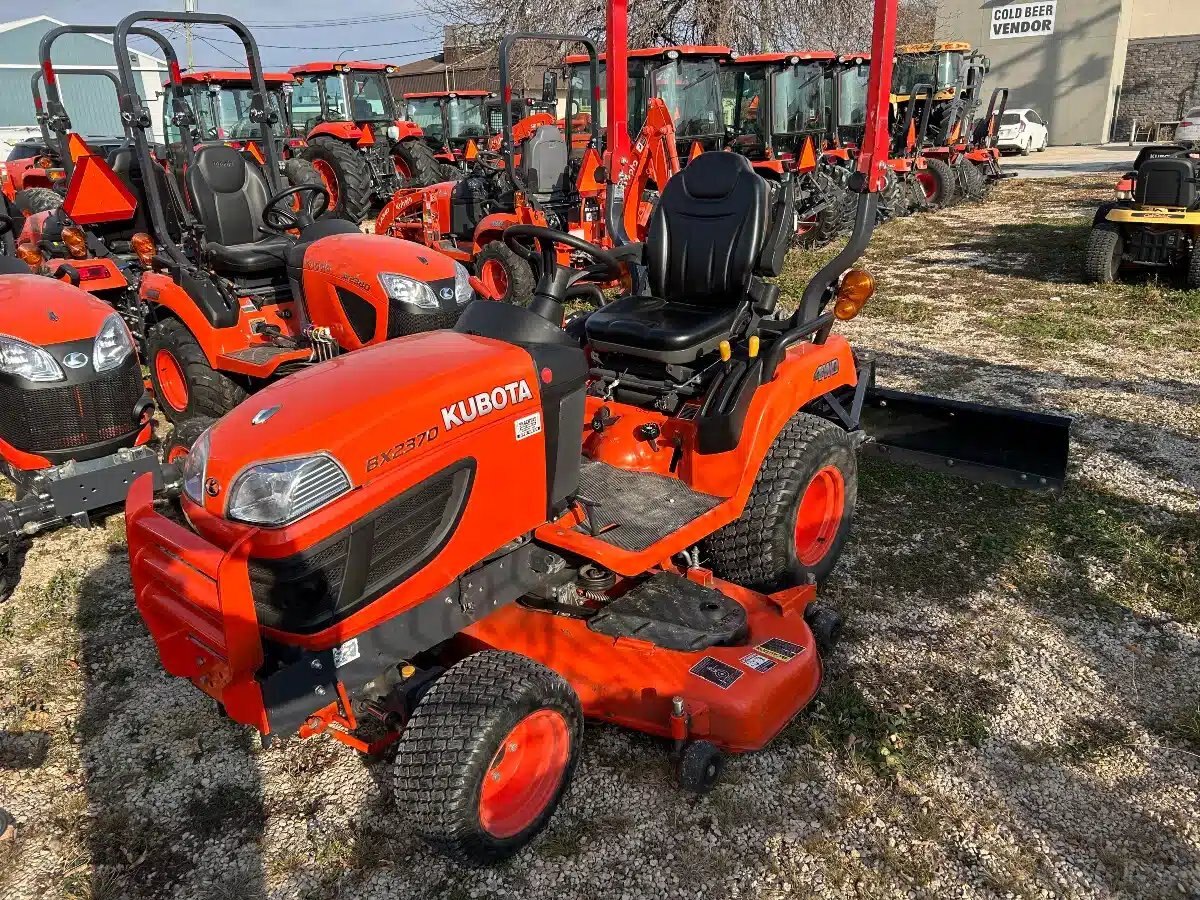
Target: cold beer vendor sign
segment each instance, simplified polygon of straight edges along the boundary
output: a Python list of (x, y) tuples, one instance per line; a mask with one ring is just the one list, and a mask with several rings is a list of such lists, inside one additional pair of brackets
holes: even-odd
[(1044, 0), (1044, 2), (1020, 3), (997, 7), (992, 10), (990, 34), (992, 39), (1005, 39), (1027, 37), (1039, 37), (1053, 34), (1054, 30), (1057, 0)]

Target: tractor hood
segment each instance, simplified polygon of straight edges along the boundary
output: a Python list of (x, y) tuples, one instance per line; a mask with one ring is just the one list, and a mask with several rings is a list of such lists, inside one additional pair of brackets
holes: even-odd
[(325, 362), (266, 387), (221, 419), (212, 429), (204, 475), (206, 482), (205, 511), (223, 517), (226, 498), (240, 472), (264, 462), (325, 454), (342, 466), (354, 490), (404, 469), (408, 464), (420, 465), (425, 454), (446, 452), (447, 445), (472, 436), (510, 416), (540, 409), (537, 371), (528, 353), (512, 344), (451, 331), (435, 331), (392, 340)]
[(26, 275), (0, 275), (0, 333), (42, 347), (95, 338), (105, 320), (114, 313), (113, 308), (80, 289), (48, 277), (30, 274)]

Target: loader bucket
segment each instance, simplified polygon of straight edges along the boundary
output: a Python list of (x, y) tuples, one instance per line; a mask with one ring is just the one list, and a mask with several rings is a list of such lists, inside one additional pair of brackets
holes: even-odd
[(859, 424), (868, 437), (862, 451), (887, 459), (935, 471), (949, 472), (971, 480), (1034, 490), (1062, 490), (1066, 476), (1071, 418), (960, 401), (873, 387), (866, 394)]

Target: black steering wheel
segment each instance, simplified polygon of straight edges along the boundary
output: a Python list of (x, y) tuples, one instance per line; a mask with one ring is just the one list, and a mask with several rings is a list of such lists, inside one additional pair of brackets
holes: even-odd
[[(502, 234), (505, 245), (524, 258), (540, 266), (541, 275), (533, 293), (561, 303), (571, 298), (575, 287), (583, 283), (603, 283), (620, 279), (624, 271), (623, 263), (612, 253), (569, 233), (538, 225), (521, 224), (508, 227)], [(582, 269), (559, 266), (556, 249), (559, 244), (584, 254), (594, 263)], [(521, 241), (522, 238), (532, 239), (536, 247)]]
[[(312, 183), (305, 183), (281, 190), (268, 199), (262, 213), (263, 230), (278, 234), (284, 234), (291, 229), (303, 229), (312, 224), (329, 209), (330, 193), (323, 185)], [(306, 201), (301, 201), (299, 210), (284, 208), (281, 204), (286, 200), (305, 194), (314, 195)]]

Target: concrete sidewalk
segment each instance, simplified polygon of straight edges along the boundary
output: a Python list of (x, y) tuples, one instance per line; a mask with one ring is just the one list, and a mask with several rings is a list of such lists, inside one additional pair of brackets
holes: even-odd
[(1021, 177), (1032, 178), (1068, 177), (1073, 175), (1095, 172), (1110, 172), (1119, 173), (1130, 170), (1142, 145), (1111, 144), (1098, 146), (1053, 146), (1042, 152), (1035, 152), (1026, 157), (1006, 154), (1002, 160), (1002, 166), (1020, 173)]

